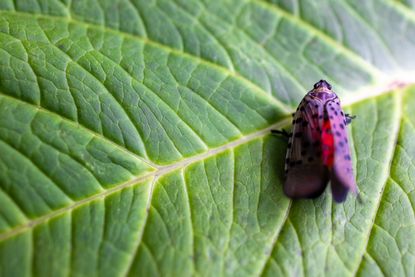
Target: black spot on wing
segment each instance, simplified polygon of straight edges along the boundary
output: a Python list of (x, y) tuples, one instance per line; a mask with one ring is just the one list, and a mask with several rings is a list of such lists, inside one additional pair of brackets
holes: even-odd
[(324, 103), (309, 96), (305, 96), (293, 118), (293, 126), (292, 135), (287, 152), (286, 168), (288, 172), (287, 175), (289, 175), (290, 171), (308, 164), (321, 163), (321, 145), (320, 141), (321, 131), (321, 120), (318, 118), (323, 116), (324, 108)]
[[(346, 199), (348, 191), (352, 190), (356, 190), (356, 184), (353, 172), (353, 166), (350, 154), (350, 148), (348, 144), (347, 131), (345, 127), (346, 124), (344, 114), (340, 107), (334, 110), (330, 109), (326, 109), (329, 116), (330, 124), (332, 127), (334, 135), (335, 152), (334, 153), (334, 161), (330, 176), (332, 188), (333, 197), (335, 201), (340, 202), (344, 201)], [(340, 127), (335, 130), (334, 126)]]

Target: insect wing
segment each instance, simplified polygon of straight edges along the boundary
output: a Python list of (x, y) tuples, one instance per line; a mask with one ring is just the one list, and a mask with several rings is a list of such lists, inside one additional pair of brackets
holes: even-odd
[(324, 106), (321, 101), (313, 100), (310, 96), (305, 96), (294, 116), (293, 123), (293, 133), (289, 141), (286, 159), (286, 177), (284, 185), (284, 191), (287, 196), (293, 198), (313, 198), (319, 196), (324, 190), (328, 182), (329, 174), (327, 169), (322, 162), (321, 157), (321, 126), (324, 110)]
[(331, 133), (333, 138), (334, 150), (333, 162), (330, 177), (333, 197), (337, 202), (341, 202), (345, 200), (349, 190), (356, 192), (357, 188), (353, 172), (353, 166), (350, 153), (350, 149), (348, 141), (348, 136), (346, 126), (346, 118), (341, 108), (339, 100), (336, 98), (334, 101), (330, 101), (326, 106), (326, 108), (329, 119), (331, 129)]

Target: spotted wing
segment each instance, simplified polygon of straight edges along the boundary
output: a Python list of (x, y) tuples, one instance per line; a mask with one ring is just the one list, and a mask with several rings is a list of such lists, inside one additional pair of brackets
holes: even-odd
[(324, 106), (323, 102), (313, 99), (307, 95), (301, 102), (293, 119), (293, 134), (289, 140), (286, 161), (286, 177), (284, 185), (284, 191), (286, 195), (292, 198), (313, 198), (319, 196), (324, 190), (328, 182), (329, 175), (327, 169), (322, 162), (321, 143), (321, 130), (324, 114)]
[(333, 197), (337, 202), (341, 202), (346, 199), (348, 191), (356, 192), (357, 188), (353, 171), (353, 166), (350, 153), (350, 149), (348, 141), (348, 136), (346, 128), (346, 118), (341, 108), (339, 98), (334, 99), (326, 104), (326, 109), (329, 119), (329, 123), (333, 140), (334, 150), (330, 175), (331, 185)]

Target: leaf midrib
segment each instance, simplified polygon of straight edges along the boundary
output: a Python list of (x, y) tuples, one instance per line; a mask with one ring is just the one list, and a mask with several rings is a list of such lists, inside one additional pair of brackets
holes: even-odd
[[(265, 136), (271, 132), (269, 130), (281, 128), (288, 125), (290, 121), (290, 118), (286, 118), (265, 128), (218, 147), (210, 149), (203, 153), (182, 160), (173, 164), (162, 166), (155, 166), (155, 171), (140, 176), (124, 183), (85, 198), (76, 202), (71, 205), (61, 208), (32, 220), (26, 222), (4, 233), (0, 234), (0, 242), (49, 220), (83, 205), (91, 202), (95, 200), (104, 198), (121, 190), (132, 186), (143, 181), (155, 178), (152, 182), (156, 182), (159, 177), (181, 168), (183, 168), (191, 164), (205, 159), (253, 140)], [(130, 153), (127, 149), (123, 151)], [(135, 154), (134, 157), (138, 157)]]
[[(289, 125), (291, 121), (291, 115), (267, 127), (246, 135), (235, 140), (218, 147), (212, 148), (205, 152), (182, 160), (172, 164), (164, 166), (154, 165), (155, 171), (139, 176), (124, 183), (98, 193), (73, 203), (72, 205), (66, 206), (32, 220), (25, 222), (24, 224), (18, 225), (14, 228), (0, 234), (0, 242), (7, 239), (24, 232), (41, 224), (53, 218), (75, 209), (81, 206), (92, 202), (98, 199), (102, 199), (112, 194), (141, 182), (152, 179), (152, 184), (155, 184), (160, 177), (176, 170), (187, 167), (189, 165), (208, 158), (215, 155), (237, 147), (241, 145), (270, 134), (270, 130), (282, 128)], [(373, 97), (362, 99), (353, 103), (349, 103), (349, 105), (353, 105), (359, 102), (369, 99), (379, 97), (390, 92), (389, 88), (383, 92)], [(142, 158), (112, 142), (114, 144), (119, 148), (139, 159), (142, 160)], [(0, 92), (1, 95), (11, 98), (16, 101), (20, 101), (38, 108), (39, 107), (7, 95), (5, 95)], [(61, 120), (66, 120), (71, 124), (77, 124), (63, 117)], [(108, 139), (98, 134), (95, 135), (108, 141)], [(394, 155), (394, 147), (392, 150), (392, 159)], [(46, 110), (48, 113), (56, 114), (53, 112)], [(376, 210), (375, 216), (376, 218), (377, 211)], [(267, 265), (264, 262), (264, 267)]]

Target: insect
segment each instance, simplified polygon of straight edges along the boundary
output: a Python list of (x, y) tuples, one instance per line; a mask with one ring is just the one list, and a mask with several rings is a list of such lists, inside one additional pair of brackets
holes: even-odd
[(293, 126), (291, 135), (284, 130), (278, 131), (273, 129), (273, 133), (278, 133), (289, 137), (285, 163), (285, 172), (284, 193), (291, 198), (315, 198), (322, 194), (330, 179), (333, 198), (337, 202), (343, 202), (346, 198), (349, 191), (357, 192), (346, 127), (355, 117), (344, 113), (341, 107), (340, 101), (336, 94), (331, 90), (331, 85), (323, 79), (315, 84), (313, 89), (305, 95), (293, 116)]

